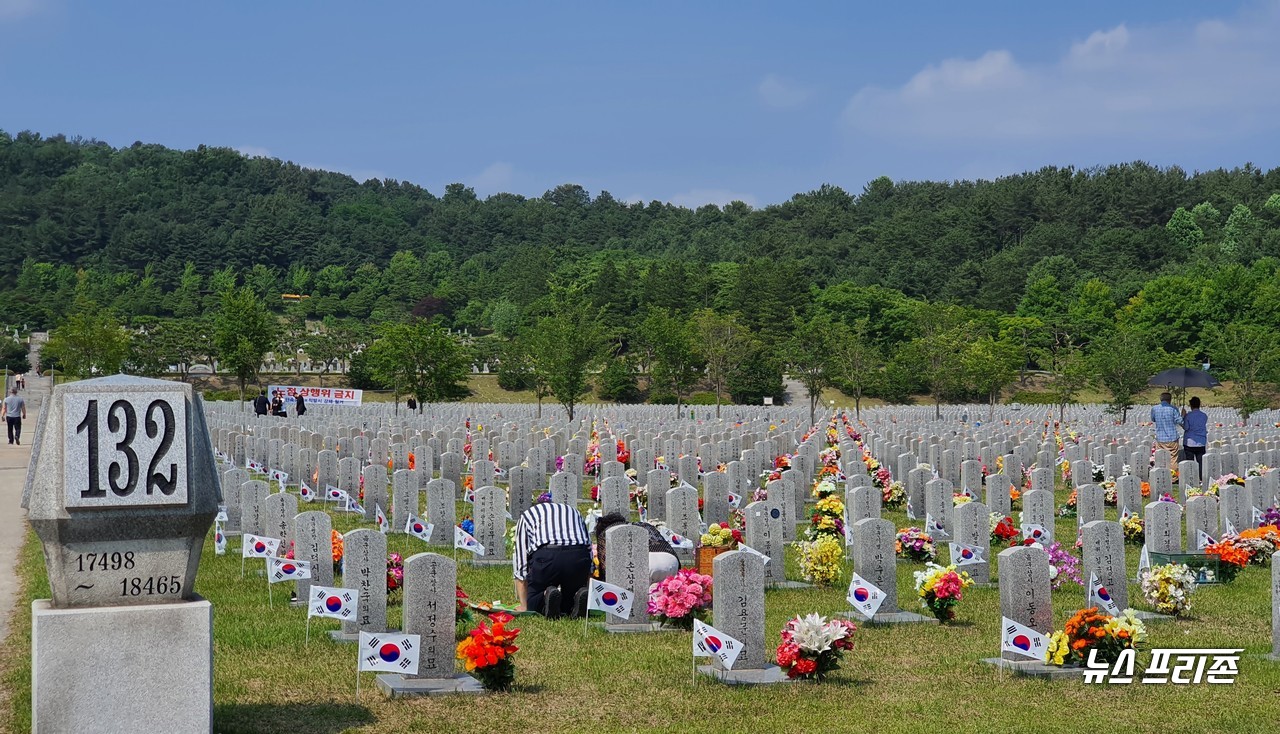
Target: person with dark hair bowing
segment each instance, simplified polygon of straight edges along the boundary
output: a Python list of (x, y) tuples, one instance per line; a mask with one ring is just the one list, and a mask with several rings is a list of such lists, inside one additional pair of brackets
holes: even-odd
[[(575, 608), (579, 591), (585, 592), (591, 572), (590, 538), (581, 515), (575, 507), (561, 503), (548, 502), (535, 504), (521, 515), (515, 529), (515, 547), (513, 556), (514, 576), (520, 611), (534, 610), (551, 619), (578, 612)], [(584, 596), (581, 610), (586, 610)]]
[[(650, 583), (657, 583), (677, 573), (681, 567), (674, 548), (653, 525), (641, 522), (631, 523), (645, 529), (649, 534), (649, 557)], [(597, 567), (596, 577), (605, 581), (605, 533), (609, 528), (626, 523), (626, 518), (618, 513), (611, 513), (600, 518), (595, 527)]]

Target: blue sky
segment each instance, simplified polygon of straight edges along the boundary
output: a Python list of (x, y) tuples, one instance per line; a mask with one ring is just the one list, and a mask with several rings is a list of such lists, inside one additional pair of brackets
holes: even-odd
[(831, 182), (855, 193), (877, 175), (901, 180), (992, 177), (1051, 164), (1085, 166), (1138, 159), (1190, 169), (1279, 164), (1280, 0), (1241, 2), (991, 2), (631, 3), (81, 2), (69, 0), (0, 0), (0, 129), (93, 137), (121, 146), (138, 140), (178, 147), (221, 145), (354, 175), (409, 180), (435, 191), (460, 180), (484, 195), (506, 190), (534, 197), (564, 181), (629, 200), (660, 199), (693, 206), (739, 199), (760, 207)]

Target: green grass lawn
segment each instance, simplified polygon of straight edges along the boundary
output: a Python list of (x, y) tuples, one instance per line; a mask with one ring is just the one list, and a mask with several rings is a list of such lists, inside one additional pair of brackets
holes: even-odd
[[(289, 585), (278, 585), (275, 609), (269, 610), (262, 561), (249, 560), (250, 574), (241, 581), (237, 539), (230, 540), (227, 556), (215, 556), (212, 541), (206, 543), (196, 589), (215, 605), (215, 730), (221, 732), (510, 732), (615, 731), (717, 732), (731, 731), (1048, 732), (1267, 732), (1280, 720), (1280, 664), (1257, 656), (1270, 651), (1269, 569), (1250, 567), (1231, 585), (1200, 587), (1191, 619), (1149, 624), (1149, 647), (1244, 647), (1240, 676), (1232, 686), (1085, 685), (1077, 681), (1047, 682), (1014, 678), (978, 662), (999, 652), (998, 589), (967, 589), (954, 625), (860, 626), (844, 667), (824, 684), (802, 683), (756, 688), (727, 687), (705, 679), (692, 683), (689, 632), (614, 635), (573, 622), (521, 617), (516, 691), (502, 695), (386, 700), (376, 693), (373, 674), (364, 674), (361, 701), (354, 700), (356, 647), (331, 642), (325, 632), (340, 625), (334, 620), (313, 620), (310, 649), (304, 648), (305, 610), (282, 603)], [(0, 732), (26, 732), (30, 723), (30, 600), (49, 596), (40, 546), (32, 533), (24, 549), (20, 570), (25, 585), (11, 635), (0, 653), (0, 678), (11, 699), (0, 712)], [(794, 613), (846, 611), (844, 586), (825, 589), (778, 590), (766, 592), (766, 641), (773, 651), (781, 625)], [(473, 568), (463, 562), (459, 582), (476, 600), (512, 599), (510, 568)], [(1056, 626), (1083, 605), (1084, 590), (1073, 586), (1053, 593)], [(912, 571), (922, 566), (902, 563), (898, 577), (900, 605), (913, 609)], [(428, 550), (419, 540), (393, 534), (389, 549), (407, 555)], [(1058, 538), (1073, 537), (1076, 520), (1066, 517), (1057, 523)], [(334, 514), (336, 530), (344, 531), (356, 526), (350, 515)], [(388, 609), (390, 624), (399, 627), (402, 612), (397, 599)], [(788, 550), (788, 578), (799, 578), (794, 553)], [(1137, 547), (1126, 546), (1131, 576), (1137, 565)], [(884, 513), (901, 528), (907, 524), (902, 511)], [(1131, 604), (1142, 608), (1140, 589), (1130, 584)]]

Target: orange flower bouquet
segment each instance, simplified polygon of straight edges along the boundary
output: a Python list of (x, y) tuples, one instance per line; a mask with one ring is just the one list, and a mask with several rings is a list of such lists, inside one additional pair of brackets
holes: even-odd
[(520, 649), (513, 644), (520, 631), (519, 629), (507, 629), (506, 625), (514, 619), (511, 615), (499, 612), (489, 615), (490, 623), (482, 621), (457, 646), (457, 658), (464, 661), (466, 671), (473, 674), (488, 691), (509, 691), (513, 685), (515, 674), (514, 654)]
[(1225, 539), (1220, 542), (1208, 545), (1204, 549), (1206, 554), (1216, 555), (1219, 560), (1219, 580), (1225, 583), (1229, 583), (1235, 579), (1243, 568), (1250, 562), (1250, 552), (1236, 545), (1232, 540)]
[(1045, 661), (1052, 665), (1082, 664), (1088, 661), (1090, 649), (1097, 649), (1097, 660), (1104, 660), (1109, 663), (1114, 662), (1124, 649), (1135, 648), (1146, 639), (1146, 628), (1135, 616), (1133, 610), (1127, 608), (1118, 616), (1113, 617), (1102, 612), (1095, 606), (1076, 612), (1066, 623), (1063, 630), (1052, 632)]

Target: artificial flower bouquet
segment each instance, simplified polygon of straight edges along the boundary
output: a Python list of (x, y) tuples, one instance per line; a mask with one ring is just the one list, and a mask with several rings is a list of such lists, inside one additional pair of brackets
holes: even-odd
[(930, 562), (936, 560), (937, 550), (933, 537), (917, 527), (909, 527), (898, 532), (895, 545), (896, 553), (898, 557), (918, 562)]
[(1021, 534), (1010, 516), (1003, 515), (999, 513), (990, 513), (989, 522), (992, 546), (1006, 546), (1014, 542)]
[(1114, 663), (1124, 649), (1134, 649), (1146, 639), (1146, 628), (1136, 617), (1133, 609), (1126, 609), (1119, 615), (1114, 617), (1101, 612), (1097, 607), (1090, 607), (1076, 612), (1065, 624), (1062, 630), (1054, 631), (1050, 637), (1046, 658), (1047, 663), (1060, 666), (1068, 664), (1083, 665), (1089, 658), (1091, 650), (1097, 650), (1095, 660)]
[(830, 620), (814, 613), (804, 616), (798, 615), (787, 622), (781, 630), (782, 643), (777, 648), (776, 659), (779, 666), (785, 670), (789, 678), (821, 681), (828, 675), (838, 669), (843, 653), (853, 649), (852, 636), (857, 627), (848, 620), (834, 618)]
[(393, 552), (389, 554), (386, 567), (387, 571), (387, 589), (388, 593), (396, 591), (402, 587), (404, 578), (403, 557), (398, 553)]
[(474, 675), (488, 691), (509, 691), (514, 683), (515, 667), (513, 655), (520, 649), (513, 644), (519, 633), (520, 629), (506, 629), (514, 617), (507, 613), (492, 613), (487, 621), (482, 621), (457, 645), (456, 654), (457, 658), (464, 661), (466, 671)]
[(1231, 583), (1250, 562), (1250, 552), (1230, 539), (1225, 538), (1204, 548), (1205, 554), (1216, 556), (1219, 561), (1218, 580), (1224, 583)]
[(715, 548), (735, 549), (743, 540), (743, 536), (741, 530), (732, 527), (729, 523), (722, 522), (709, 524), (706, 532), (700, 536), (700, 545), (704, 547)]
[(811, 540), (800, 543), (800, 569), (805, 580), (820, 586), (831, 586), (841, 579), (843, 573), (844, 545), (842, 536), (824, 533)]
[(1196, 576), (1187, 565), (1171, 563), (1146, 569), (1140, 576), (1140, 585), (1144, 598), (1158, 613), (1179, 616), (1183, 615), (1191, 610), (1191, 595), (1196, 589)]
[(895, 509), (904, 505), (906, 500), (905, 487), (901, 481), (891, 481), (882, 491), (882, 507), (889, 509)]
[(828, 495), (819, 500), (816, 504), (810, 520), (810, 524), (806, 531), (806, 539), (815, 540), (822, 535), (831, 535), (842, 539), (845, 535), (844, 518), (845, 507), (843, 502), (838, 496)]
[(963, 589), (974, 583), (966, 572), (958, 571), (954, 564), (945, 567), (932, 563), (928, 563), (925, 570), (914, 572), (915, 587), (922, 607), (926, 608), (940, 621), (945, 623), (955, 618), (955, 608), (962, 597)]
[(1122, 518), (1120, 522), (1122, 527), (1125, 542), (1134, 544), (1141, 545), (1145, 542), (1145, 519), (1137, 515), (1130, 514), (1129, 516)]
[(712, 605), (712, 577), (700, 574), (690, 569), (683, 569), (675, 574), (650, 586), (647, 607), (648, 613), (668, 625), (685, 629), (692, 629), (694, 620), (701, 617)]

